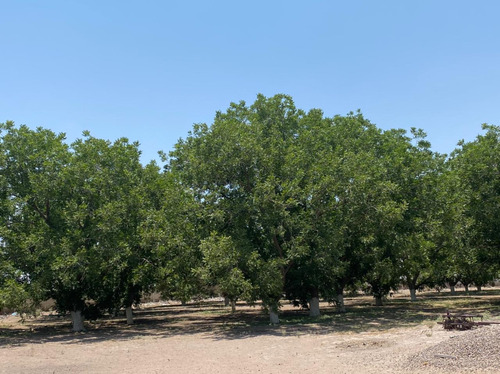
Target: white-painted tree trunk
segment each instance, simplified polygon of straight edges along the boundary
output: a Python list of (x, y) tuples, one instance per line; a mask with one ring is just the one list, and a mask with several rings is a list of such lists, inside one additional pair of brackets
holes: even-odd
[(455, 295), (456, 294), (455, 285), (450, 285), (450, 287), (451, 295)]
[(131, 306), (130, 306), (125, 309), (126, 314), (127, 324), (130, 325), (134, 324), (133, 317), (133, 311)]
[(345, 313), (346, 311), (345, 306), (343, 293), (339, 293), (338, 295), (337, 293), (337, 310), (342, 313)]
[(269, 312), (270, 318), (270, 322), (272, 325), (276, 325), (279, 324), (279, 317), (277, 311), (271, 310)]
[(309, 307), (310, 311), (309, 312), (309, 316), (313, 317), (317, 317), (320, 316), (320, 312), (319, 299), (318, 297), (314, 297), (309, 300)]
[(71, 311), (71, 316), (73, 325), (73, 329), (72, 330), (76, 332), (85, 331), (84, 326), (83, 317), (81, 311), (77, 310), (79, 311)]
[(410, 293), (411, 301), (417, 301), (416, 292), (416, 290), (411, 288), (410, 289)]

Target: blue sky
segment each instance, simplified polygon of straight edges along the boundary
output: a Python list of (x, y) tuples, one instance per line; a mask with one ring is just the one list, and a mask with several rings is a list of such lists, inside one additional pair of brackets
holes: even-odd
[(384, 1), (271, 1), (178, 1), (0, 0), (2, 31), (0, 35), (0, 122), (10, 120), (33, 127), (41, 126), (66, 134), (70, 142), (89, 129), (94, 136), (113, 140), (123, 136), (140, 141), (144, 162), (156, 158), (158, 150), (170, 151), (180, 137), (185, 137), (195, 122), (211, 123), (216, 111), (226, 109), (231, 101), (253, 102), (258, 92), (268, 96), (278, 93), (290, 94), (300, 109), (321, 108), (328, 117), (360, 109), (366, 117), (383, 129), (419, 127), (426, 131), (435, 151), (450, 153), (460, 139), (472, 140), (480, 133), (482, 123), (500, 124), (500, 2), (492, 0), (476, 1), (444, 0)]

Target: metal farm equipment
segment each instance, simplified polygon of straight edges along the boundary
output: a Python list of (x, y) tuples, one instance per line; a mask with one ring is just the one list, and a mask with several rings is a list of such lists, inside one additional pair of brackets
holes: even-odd
[[(500, 324), (500, 322), (496, 321), (483, 321), (483, 316), (480, 314), (452, 314), (448, 311), (443, 317), (443, 321), (438, 323), (443, 324), (444, 329), (449, 330), (469, 330), (474, 327), (495, 324)], [(480, 318), (480, 321), (476, 320)]]

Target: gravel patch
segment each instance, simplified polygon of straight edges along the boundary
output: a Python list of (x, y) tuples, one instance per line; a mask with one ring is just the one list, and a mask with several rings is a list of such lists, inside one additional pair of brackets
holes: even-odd
[(403, 367), (410, 372), (421, 371), (456, 372), (479, 373), (500, 373), (500, 325), (491, 325), (477, 328), (473, 330), (465, 331), (450, 331), (450, 338), (438, 344), (428, 348), (415, 355), (410, 357)]

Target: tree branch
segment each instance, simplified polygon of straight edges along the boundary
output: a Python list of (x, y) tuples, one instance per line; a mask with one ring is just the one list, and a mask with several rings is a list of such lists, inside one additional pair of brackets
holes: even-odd
[(39, 208), (37, 204), (32, 199), (29, 200), (32, 200), (30, 203), (30, 204), (44, 221), (48, 224), (48, 216), (43, 213)]
[(275, 233), (273, 236), (273, 243), (279, 254), (281, 258), (284, 258), (283, 252), (281, 247), (277, 239), (277, 237)]

